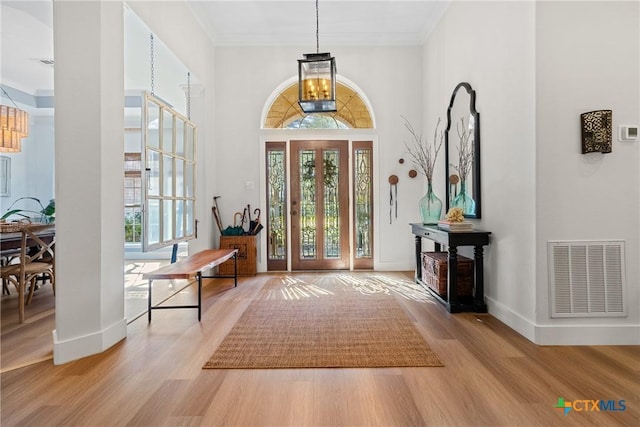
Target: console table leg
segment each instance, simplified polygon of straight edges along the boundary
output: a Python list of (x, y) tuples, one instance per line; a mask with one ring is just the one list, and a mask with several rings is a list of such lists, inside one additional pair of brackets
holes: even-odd
[(416, 281), (422, 278), (422, 261), (421, 257), (422, 247), (422, 237), (417, 235), (415, 237), (415, 256), (416, 266), (415, 270), (416, 274), (415, 277)]
[(450, 310), (452, 313), (455, 309), (454, 308), (457, 304), (457, 247), (453, 245), (449, 247), (448, 256), (448, 286), (447, 297), (449, 304)]
[(476, 312), (486, 312), (487, 310), (486, 305), (484, 300), (483, 257), (483, 246), (474, 246), (475, 274), (474, 283), (475, 281), (474, 294), (474, 301)]

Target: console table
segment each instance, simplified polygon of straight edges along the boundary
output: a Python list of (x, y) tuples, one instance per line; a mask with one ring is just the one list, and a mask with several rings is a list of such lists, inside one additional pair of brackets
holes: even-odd
[[(490, 231), (475, 230), (467, 232), (452, 232), (441, 229), (436, 225), (426, 225), (419, 223), (411, 223), (412, 232), (415, 236), (416, 282), (423, 285), (433, 296), (445, 306), (448, 311), (453, 313), (458, 312), (473, 311), (483, 313), (487, 313), (487, 307), (484, 300), (483, 257), (483, 247), (489, 244)], [(422, 268), (421, 255), (423, 237), (435, 242), (435, 251), (441, 251), (441, 245), (446, 245), (448, 249), (448, 290), (446, 299), (422, 282)], [(457, 246), (474, 246), (474, 291), (472, 297), (462, 297), (457, 295)]]

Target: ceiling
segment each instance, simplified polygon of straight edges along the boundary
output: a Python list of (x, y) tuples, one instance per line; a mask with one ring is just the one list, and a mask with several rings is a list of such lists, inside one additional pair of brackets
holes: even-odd
[(39, 60), (53, 60), (53, 6), (51, 1), (13, 1), (1, 0), (0, 5), (0, 13), (1, 83), (30, 94), (42, 94), (53, 89), (53, 65), (44, 64)]
[[(417, 45), (423, 43), (446, 9), (450, 0), (323, 0), (318, 2), (318, 14), (320, 47), (342, 45)], [(205, 30), (217, 45), (269, 45), (316, 46), (316, 2), (312, 0), (288, 0), (282, 1), (262, 0), (206, 1), (186, 0)]]
[[(336, 46), (401, 45), (418, 45), (424, 42), (443, 14), (451, 0), (321, 0), (318, 8), (320, 50), (329, 50)], [(312, 0), (293, 0), (283, 1), (261, 0), (204, 0), (185, 0), (210, 38), (216, 45), (231, 46), (262, 46), (275, 45), (316, 47), (316, 2)], [(0, 33), (2, 56), (0, 73), (3, 84), (33, 94), (47, 94), (53, 90), (53, 66), (44, 64), (41, 60), (53, 60), (53, 0), (25, 1), (1, 0), (0, 5), (1, 22)]]

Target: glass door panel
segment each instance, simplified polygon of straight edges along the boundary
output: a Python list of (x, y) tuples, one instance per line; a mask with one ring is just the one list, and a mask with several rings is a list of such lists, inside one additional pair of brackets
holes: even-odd
[(184, 125), (184, 120), (180, 119), (181, 118), (176, 118), (175, 151), (176, 155), (180, 157), (184, 157), (184, 136), (185, 132)]
[(300, 190), (298, 195), (299, 205), (299, 218), (300, 230), (299, 237), (300, 249), (298, 256), (303, 259), (310, 260), (316, 259), (316, 219), (317, 215), (316, 208), (316, 185), (315, 162), (315, 150), (301, 150), (298, 154), (300, 161)]
[(160, 149), (159, 123), (160, 111), (160, 107), (156, 104), (152, 102), (147, 102), (147, 117), (146, 121), (147, 123), (147, 146), (154, 149)]
[(162, 194), (166, 197), (170, 197), (174, 195), (173, 188), (174, 177), (173, 174), (173, 157), (169, 155), (163, 155), (163, 169), (162, 173), (164, 178), (163, 183), (163, 189)]
[(175, 212), (176, 217), (175, 226), (176, 227), (175, 232), (175, 239), (181, 239), (184, 235), (184, 200), (175, 200), (176, 207)]
[(147, 193), (151, 196), (160, 196), (160, 178), (161, 174), (160, 167), (160, 155), (157, 151), (153, 151), (149, 150), (148, 154), (148, 158)]
[(354, 254), (354, 269), (373, 269), (373, 164), (372, 141), (355, 141), (353, 144), (352, 162), (353, 160), (353, 193), (354, 201), (353, 205), (354, 209), (353, 219), (354, 227), (354, 238), (353, 242)]
[(148, 220), (147, 235), (149, 244), (156, 244), (160, 242), (160, 203), (158, 199), (153, 199), (148, 201), (148, 208), (147, 212)]
[(189, 236), (194, 235), (195, 231), (194, 226), (195, 228), (194, 204), (194, 200), (186, 200), (185, 205), (185, 215), (184, 213), (185, 221), (185, 231), (184, 235)]
[(186, 124), (186, 135), (184, 153), (186, 160), (195, 160), (195, 136), (196, 130), (191, 124)]
[(167, 109), (163, 109), (162, 122), (163, 128), (163, 132), (161, 144), (162, 150), (166, 152), (173, 152), (174, 143), (173, 138), (173, 114), (169, 111)]
[[(339, 178), (338, 174), (339, 154), (339, 150), (323, 150), (323, 177), (324, 207), (324, 222), (323, 226), (324, 238), (324, 259), (339, 259), (341, 255), (340, 238), (340, 205), (341, 201), (339, 198)], [(343, 202), (348, 203), (348, 199)]]
[(296, 270), (313, 269), (349, 269), (348, 210), (349, 201), (348, 186), (348, 141), (291, 141), (291, 195), (292, 268)]
[(284, 142), (268, 142), (266, 148), (266, 163), (267, 208), (267, 225), (266, 229), (267, 237), (267, 271), (287, 271), (287, 209), (286, 162), (286, 147)]

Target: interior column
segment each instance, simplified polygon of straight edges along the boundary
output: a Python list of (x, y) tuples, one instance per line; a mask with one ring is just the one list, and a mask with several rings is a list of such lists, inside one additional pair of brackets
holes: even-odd
[(124, 309), (123, 248), (124, 244), (123, 219), (124, 63), (123, 7), (122, 1), (54, 1), (55, 111), (56, 229), (56, 307), (54, 339), (54, 364), (60, 364), (103, 351), (127, 336)]

